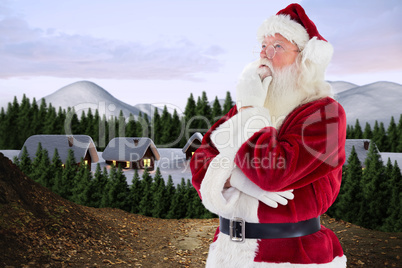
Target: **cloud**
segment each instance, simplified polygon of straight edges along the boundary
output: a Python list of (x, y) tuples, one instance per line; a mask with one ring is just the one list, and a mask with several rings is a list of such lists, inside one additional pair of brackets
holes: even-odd
[(149, 45), (145, 45), (140, 42), (127, 42), (97, 38), (87, 35), (73, 35), (60, 32), (55, 29), (32, 29), (27, 22), (17, 17), (0, 16), (0, 71), (0, 78), (40, 76), (92, 78), (137, 79), (168, 80), (172, 79), (199, 80), (198, 74), (217, 71), (221, 66), (220, 61), (216, 58), (225, 51), (218, 46), (200, 47), (185, 39), (176, 40), (169, 43), (162, 41)]
[(314, 15), (318, 21), (316, 23), (319, 30), (323, 29), (325, 33), (324, 37), (329, 40), (334, 47), (334, 56), (328, 71), (333, 74), (353, 74), (389, 71), (402, 70), (402, 65), (400, 61), (402, 58), (402, 31), (400, 31), (400, 25), (402, 25), (402, 4), (397, 0), (378, 1), (374, 0), (361, 2), (356, 0), (338, 1), (320, 1), (311, 0), (303, 2), (307, 4), (306, 11), (313, 10)]

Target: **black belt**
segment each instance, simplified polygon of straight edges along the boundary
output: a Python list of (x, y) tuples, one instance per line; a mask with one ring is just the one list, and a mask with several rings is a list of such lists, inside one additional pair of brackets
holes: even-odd
[(267, 239), (286, 238), (290, 238), (299, 237), (315, 233), (321, 229), (320, 216), (307, 220), (294, 223), (249, 223), (240, 218), (235, 218), (231, 220), (221, 217), (220, 218), (220, 232), (229, 235), (231, 240), (237, 242), (244, 242), (244, 239), (250, 238), (251, 239)]

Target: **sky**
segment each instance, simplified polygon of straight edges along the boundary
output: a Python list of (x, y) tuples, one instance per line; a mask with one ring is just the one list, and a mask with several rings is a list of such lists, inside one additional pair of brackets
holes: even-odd
[(257, 29), (263, 21), (293, 2), (300, 3), (323, 37), (334, 46), (334, 55), (325, 75), (328, 81), (344, 81), (360, 85), (364, 85), (379, 81), (388, 81), (402, 84), (402, 9), (402, 0), (342, 0), (262, 1), (250, 0), (244, 1), (228, 0), (75, 0), (63, 1), (41, 0), (0, 0), (0, 107), (4, 107), (16, 97), (20, 102), (24, 93), (30, 100), (44, 97), (71, 83), (83, 80), (92, 81), (105, 89), (117, 98), (131, 105), (143, 103), (166, 104), (176, 108), (179, 113), (183, 112), (191, 92), (196, 99), (204, 90), (211, 102), (216, 97), (224, 99), (228, 90), (234, 99), (237, 80), (244, 66), (258, 57), (254, 51), (259, 46), (256, 36)]

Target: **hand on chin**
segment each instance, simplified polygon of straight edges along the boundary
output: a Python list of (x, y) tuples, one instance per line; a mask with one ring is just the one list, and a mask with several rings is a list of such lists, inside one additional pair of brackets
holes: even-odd
[(260, 65), (258, 69), (258, 73), (261, 79), (261, 81), (262, 81), (269, 76), (272, 76), (272, 72), (270, 68), (268, 66), (264, 65)]

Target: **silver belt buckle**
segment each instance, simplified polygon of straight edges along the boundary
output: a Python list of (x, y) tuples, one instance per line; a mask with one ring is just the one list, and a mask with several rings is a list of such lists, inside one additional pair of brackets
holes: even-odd
[[(232, 219), (230, 219), (229, 231), (230, 235), (230, 240), (234, 242), (238, 242), (241, 243), (245, 242), (245, 222), (242, 218), (236, 217)], [(240, 237), (235, 236), (236, 231), (236, 227), (235, 224), (237, 223), (240, 225), (241, 229)]]

